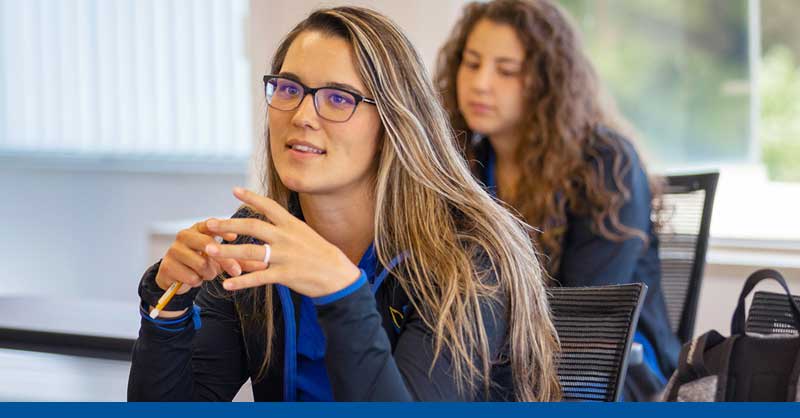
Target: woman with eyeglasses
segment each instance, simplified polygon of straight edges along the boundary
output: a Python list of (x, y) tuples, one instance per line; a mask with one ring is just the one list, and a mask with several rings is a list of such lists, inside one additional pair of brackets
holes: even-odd
[(620, 120), (603, 100), (597, 77), (565, 12), (549, 0), (500, 0), (469, 3), (440, 52), (435, 80), (456, 131), (466, 132), (463, 146), (474, 173), (490, 192), (513, 208), (533, 228), (531, 236), (543, 257), (542, 261), (552, 285), (582, 287), (643, 281), (648, 288), (634, 341), (644, 345), (645, 367), (631, 368), (626, 383), (626, 399), (649, 399), (657, 393), (675, 368), (680, 345), (669, 324), (662, 288), (656, 226), (651, 218), (658, 200), (658, 187), (648, 175), (632, 143), (623, 135)]
[[(209, 219), (181, 232), (162, 260), (146, 272), (140, 283), (142, 323), (133, 354), (128, 396), (130, 400), (231, 400), (249, 377), (257, 401), (556, 400), (561, 396), (554, 364), (558, 344), (550, 318), (541, 272), (523, 224), (492, 200), (471, 174), (453, 140), (450, 126), (418, 54), (393, 22), (369, 9), (342, 7), (316, 11), (295, 27), (280, 44), (264, 82), (268, 107), (266, 141), (266, 196), (237, 188), (233, 194), (245, 204), (231, 219)], [(184, 284), (180, 293), (155, 320), (147, 315), (166, 288), (176, 281)]]

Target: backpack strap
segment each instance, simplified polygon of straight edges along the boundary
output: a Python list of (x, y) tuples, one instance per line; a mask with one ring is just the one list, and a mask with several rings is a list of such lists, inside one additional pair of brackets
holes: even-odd
[(689, 380), (694, 380), (703, 377), (708, 376), (710, 373), (705, 364), (704, 354), (706, 350), (719, 344), (724, 342), (725, 338), (716, 331), (712, 330), (702, 335), (692, 342), (686, 349), (685, 357), (682, 349), (679, 368)]
[(728, 377), (730, 376), (730, 362), (733, 349), (740, 335), (732, 335), (723, 341), (720, 355), (722, 360), (717, 375), (717, 388), (715, 396), (715, 402), (724, 402), (728, 400), (727, 397)]
[(716, 331), (712, 330), (689, 342), (684, 345), (681, 350), (678, 361), (678, 367), (671, 379), (665, 392), (665, 398), (671, 401), (677, 400), (678, 391), (681, 385), (685, 384), (709, 375), (710, 374), (705, 364), (704, 355), (706, 349), (717, 345), (721, 343), (726, 339)]
[(800, 350), (798, 350), (796, 359), (794, 364), (792, 373), (789, 377), (789, 382), (786, 401), (791, 402), (800, 402)]
[(800, 306), (793, 298), (786, 282), (782, 275), (778, 271), (771, 269), (761, 269), (751, 274), (747, 279), (742, 289), (736, 309), (731, 322), (731, 335), (741, 335), (745, 333), (745, 299), (757, 284), (766, 279), (773, 279), (779, 283), (784, 290), (787, 296), (792, 314), (799, 330), (800, 328)]
[[(715, 376), (716, 387), (714, 393), (714, 401), (719, 402), (725, 401), (727, 393), (727, 385), (730, 357), (734, 346), (739, 336), (725, 337), (713, 330), (702, 335), (696, 339), (684, 345), (680, 354), (678, 368), (666, 387), (663, 399), (669, 401), (678, 401), (681, 387), (709, 376)], [(719, 355), (722, 359), (719, 370), (709, 370), (706, 363), (705, 352), (721, 345)]]

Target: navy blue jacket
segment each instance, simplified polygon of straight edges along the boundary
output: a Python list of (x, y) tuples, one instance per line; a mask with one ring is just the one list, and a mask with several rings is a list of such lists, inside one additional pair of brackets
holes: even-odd
[[(584, 213), (574, 213), (567, 204), (567, 222), (560, 265), (554, 279), (558, 285), (570, 287), (594, 286), (640, 282), (649, 286), (640, 316), (636, 339), (644, 345), (646, 362), (652, 365), (664, 384), (676, 367), (680, 344), (670, 327), (661, 282), (661, 267), (658, 251), (659, 242), (651, 220), (651, 203), (652, 197), (648, 180), (635, 149), (629, 141), (617, 134), (601, 127), (599, 134), (612, 136), (618, 143), (623, 156), (622, 163), (631, 167), (622, 181), (630, 192), (630, 199), (625, 202), (620, 211), (619, 218), (624, 225), (648, 232), (649, 240), (648, 246), (638, 237), (619, 242), (610, 241), (593, 231), (591, 217)], [(475, 174), (493, 194), (496, 189), (493, 173), (493, 152), (487, 138), (481, 138), (475, 148), (475, 157), (480, 164), (476, 167)], [(608, 187), (615, 188), (612, 179), (613, 158), (618, 151), (608, 148), (597, 148), (597, 152), (604, 168), (604, 176)]]
[[(153, 322), (143, 316), (139, 336), (134, 346), (127, 398), (132, 401), (230, 401), (248, 378), (252, 378), (255, 401), (297, 400), (297, 345), (300, 303), (302, 296), (283, 286), (272, 286), (273, 312), (275, 331), (271, 364), (262, 379), (258, 379), (265, 353), (265, 334), (263, 327), (244, 321), (263, 300), (236, 303), (216, 280), (205, 283), (194, 301), (199, 321), (192, 319), (191, 313), (177, 320)], [(370, 284), (368, 274), (362, 269), (362, 277), (351, 287), (333, 297), (315, 301), (317, 319), (325, 337), (324, 362), (334, 399), (340, 401), (483, 400), (483, 394), (460, 394), (451, 375), (450, 354), (443, 351), (433, 368), (432, 331), (426, 327), (393, 275), (388, 274), (383, 282)], [(487, 299), (482, 309), (493, 359), (508, 357), (504, 353), (507, 330), (506, 310), (502, 304)], [(489, 400), (514, 400), (509, 363), (493, 365), (492, 378), (496, 385), (489, 396)], [(158, 263), (146, 271), (142, 280), (154, 280), (158, 267)], [(381, 275), (385, 267), (376, 265), (373, 277)], [(241, 237), (236, 243), (254, 242), (251, 238)], [(248, 216), (240, 210), (234, 217)]]

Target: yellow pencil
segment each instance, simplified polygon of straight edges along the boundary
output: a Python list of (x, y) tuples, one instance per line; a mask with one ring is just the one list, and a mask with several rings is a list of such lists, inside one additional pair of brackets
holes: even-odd
[(182, 283), (176, 281), (171, 285), (159, 299), (156, 307), (150, 312), (149, 316), (153, 319), (157, 318), (161, 311), (170, 301), (181, 287)]

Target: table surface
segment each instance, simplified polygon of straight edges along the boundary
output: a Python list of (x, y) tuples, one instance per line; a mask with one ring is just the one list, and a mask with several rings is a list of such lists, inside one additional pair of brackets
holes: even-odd
[(111, 360), (46, 353), (4, 349), (0, 349), (0, 401), (125, 401), (130, 363), (126, 361)]
[(129, 302), (97, 300), (69, 300), (31, 296), (2, 296), (0, 300), (0, 329), (17, 329), (31, 331), (60, 333), (110, 338), (137, 339), (140, 319), (137, 302), (133, 301)]
[[(130, 362), (119, 360), (4, 348), (0, 348), (0, 402), (7, 401), (125, 401)], [(44, 333), (53, 333), (53, 342), (56, 346), (63, 333), (75, 336), (98, 337), (133, 340), (137, 337), (140, 318), (136, 302), (57, 300), (31, 296), (2, 296), (0, 300), (0, 329), (12, 333), (16, 330)], [(234, 401), (253, 401), (252, 391), (248, 380), (236, 397)], [(43, 350), (40, 343), (36, 349)]]

